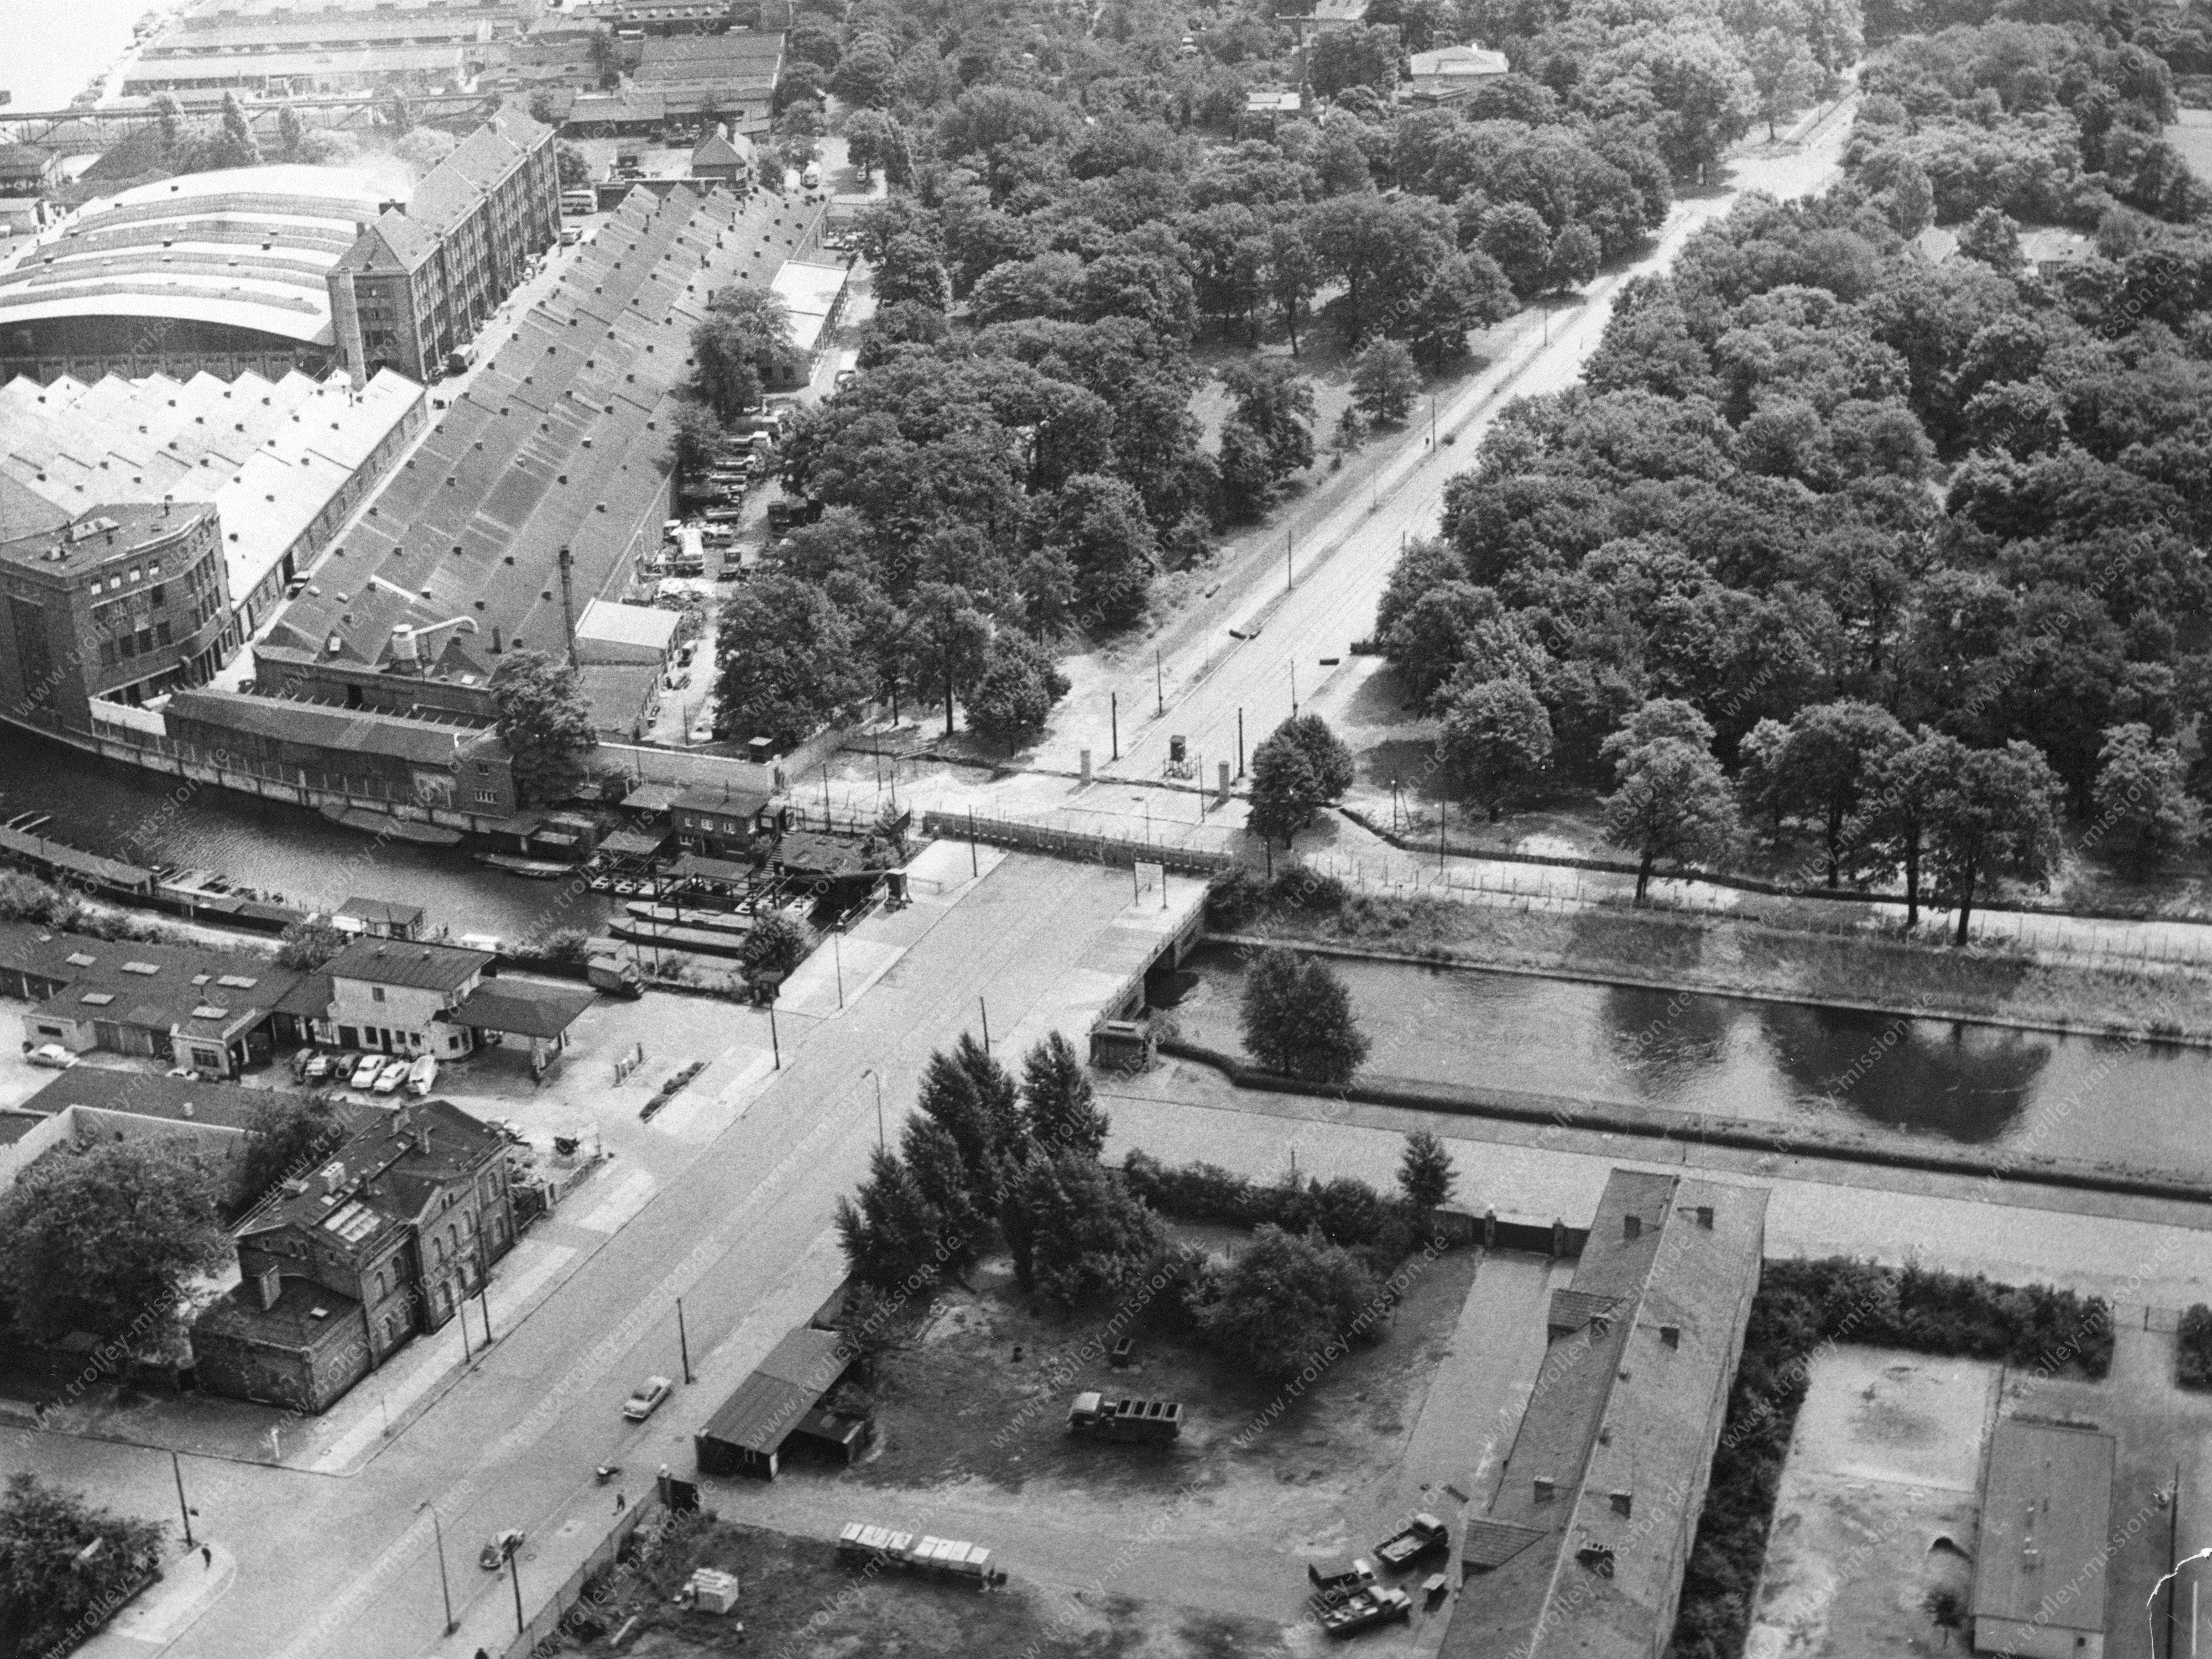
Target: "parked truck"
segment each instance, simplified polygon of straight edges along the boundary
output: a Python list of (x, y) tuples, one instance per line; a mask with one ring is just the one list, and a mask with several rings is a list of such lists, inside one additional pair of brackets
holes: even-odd
[(1166, 1443), (1179, 1438), (1182, 1415), (1181, 1402), (1124, 1397), (1113, 1400), (1097, 1391), (1086, 1391), (1077, 1395), (1068, 1413), (1068, 1425), (1071, 1434), (1086, 1434), (1103, 1438)]
[(1434, 1516), (1421, 1512), (1414, 1516), (1407, 1526), (1377, 1546), (1375, 1553), (1385, 1571), (1404, 1571), (1432, 1551), (1442, 1549), (1448, 1544), (1448, 1528)]
[(586, 972), (587, 981), (594, 988), (631, 998), (641, 997), (643, 990), (642, 978), (635, 963), (629, 959), (612, 955), (593, 957), (588, 960)]
[(1342, 1600), (1324, 1603), (1316, 1596), (1316, 1617), (1322, 1630), (1332, 1638), (1342, 1638), (1385, 1622), (1407, 1620), (1410, 1616), (1413, 1603), (1406, 1593), (1399, 1589), (1364, 1589)]

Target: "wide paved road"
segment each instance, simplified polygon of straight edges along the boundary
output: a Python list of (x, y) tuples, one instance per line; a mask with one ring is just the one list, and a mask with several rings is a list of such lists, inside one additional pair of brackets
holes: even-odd
[[(1057, 714), (1033, 763), (1072, 771), (1088, 748), (1099, 774), (1133, 780), (1162, 776), (1171, 734), (1182, 734), (1205, 759), (1210, 783), (1215, 762), (1236, 757), (1238, 708), (1243, 709), (1246, 751), (1291, 712), (1292, 676), (1301, 708), (1323, 684), (1325, 657), (1347, 660), (1350, 643), (1371, 631), (1376, 607), (1404, 538), (1434, 533), (1448, 478), (1472, 465), (1476, 449), (1499, 411), (1515, 397), (1559, 392), (1573, 385), (1601, 339), (1615, 291), (1631, 276), (1666, 270), (1691, 236), (1753, 191), (1787, 199), (1821, 191), (1838, 173), (1854, 106), (1828, 112), (1796, 154), (1735, 160), (1726, 191), (1679, 203), (1650, 255), (1594, 285), (1577, 308), (1553, 315), (1549, 336), (1510, 352), (1437, 410), (1437, 430), (1454, 441), (1425, 453), (1417, 434), (1395, 461), (1381, 461), (1370, 451), (1347, 464), (1374, 467), (1374, 478), (1292, 547), (1296, 586), (1287, 596), (1279, 532), (1273, 556), (1252, 558), (1204, 609), (1170, 626), (1161, 639), (1167, 712), (1161, 718), (1151, 653), (1133, 653), (1124, 673), (1091, 686), (1086, 674)], [(1121, 763), (1110, 763), (1109, 688), (1119, 691)], [(1259, 637), (1239, 644), (1228, 630), (1249, 631), (1255, 619), (1264, 622)]]
[[(815, 1306), (841, 1272), (829, 1227), (834, 1199), (857, 1182), (878, 1133), (869, 1066), (881, 1068), (893, 1138), (927, 1054), (974, 1024), (981, 996), (1001, 1037), (1065, 989), (1102, 930), (1131, 902), (1127, 872), (1012, 855), (948, 908), (925, 898), (893, 921), (913, 929), (904, 958), (841, 1018), (817, 1025), (793, 1053), (793, 1021), (785, 1023), (785, 1068), (733, 1125), (561, 1289), (356, 1479), (337, 1479), (201, 1458), (185, 1463), (200, 1531), (239, 1563), (235, 1582), (166, 1650), (178, 1659), (398, 1659), (499, 1649), (514, 1631), (512, 1590), (474, 1564), (483, 1539), (508, 1525), (528, 1530), (522, 1586), (532, 1613), (605, 1532), (612, 1496), (590, 1478), (602, 1459), (622, 1462), (634, 1494), (661, 1462), (690, 1468), (690, 1437), (764, 1349)], [(175, 1514), (167, 1458), (154, 1452), (49, 1436), (27, 1436), (18, 1463), (89, 1487), (108, 1504), (151, 1517)], [(647, 1373), (680, 1375), (673, 1305), (681, 1294), (697, 1384), (636, 1429), (620, 1421), (618, 1402)], [(441, 1519), (461, 1632), (441, 1639), (444, 1621), (429, 1505)], [(151, 1645), (109, 1634), (85, 1650), (105, 1659), (148, 1659)]]

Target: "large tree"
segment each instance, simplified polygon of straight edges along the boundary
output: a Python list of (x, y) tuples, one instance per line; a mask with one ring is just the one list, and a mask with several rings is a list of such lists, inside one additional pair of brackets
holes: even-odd
[(1020, 1091), (1024, 1129), (1030, 1140), (1047, 1151), (1061, 1148), (1079, 1149), (1095, 1158), (1103, 1152), (1109, 1121), (1096, 1104), (1094, 1091), (1080, 1055), (1065, 1036), (1055, 1030), (1030, 1049), (1024, 1060)]
[(1838, 889), (1847, 854), (1847, 829), (1885, 760), (1910, 742), (1903, 726), (1886, 710), (1870, 703), (1843, 701), (1802, 707), (1792, 718), (1774, 767), (1783, 811), (1804, 811), (1820, 827), (1825, 851), (1826, 886)]
[(1617, 788), (1604, 802), (1606, 839), (1637, 856), (1636, 903), (1644, 902), (1651, 874), (1659, 860), (1687, 861), (1716, 855), (1727, 849), (1735, 822), (1734, 801), (1721, 768), (1711, 751), (1711, 727), (1688, 705), (1677, 700), (1654, 700), (1601, 745), (1601, 754), (1615, 766)]
[(0, 1200), (0, 1290), (18, 1329), (36, 1340), (48, 1340), (80, 1328), (122, 1343), (133, 1352), (153, 1353), (179, 1338), (190, 1316), (184, 1304), (193, 1279), (221, 1271), (232, 1260), (232, 1243), (218, 1220), (216, 1182), (199, 1159), (158, 1139), (59, 1147), (32, 1163)]
[(1245, 970), (1239, 1023), (1244, 1046), (1261, 1065), (1275, 1072), (1313, 1082), (1340, 1085), (1348, 1083), (1370, 1049), (1368, 1039), (1359, 1031), (1347, 989), (1322, 958), (1303, 956), (1283, 947), (1268, 947), (1255, 954)]
[(1548, 769), (1554, 745), (1550, 715), (1527, 682), (1516, 678), (1497, 678), (1464, 684), (1449, 696), (1436, 752), (1448, 779), (1484, 807), (1493, 823)]
[(2001, 749), (1967, 750), (1950, 782), (1935, 799), (1927, 841), (1927, 858), (1938, 899), (1956, 909), (1955, 942), (1966, 945), (1975, 897), (1990, 878), (2002, 872), (2040, 880), (2054, 867), (2059, 850), (2056, 810), (2060, 784), (2039, 750), (2015, 740)]
[(1415, 1130), (1407, 1135), (1397, 1177), (1401, 1191), (1408, 1204), (1425, 1212), (1448, 1202), (1457, 1179), (1451, 1156), (1441, 1139), (1431, 1131)]
[(1410, 351), (1401, 342), (1380, 338), (1366, 346), (1352, 362), (1352, 403), (1369, 420), (1397, 424), (1405, 420), (1420, 388), (1420, 379)]
[(508, 652), (494, 672), (491, 684), (500, 738), (510, 752), (519, 805), (546, 805), (572, 799), (585, 781), (586, 759), (597, 744), (597, 736), (578, 684), (577, 670), (565, 663), (556, 664), (533, 649)]
[(1097, 1297), (1117, 1294), (1131, 1287), (1166, 1246), (1165, 1229), (1158, 1218), (1127, 1189), (1120, 1173), (1103, 1167), (1094, 1156), (1079, 1149), (1036, 1152), (1021, 1164), (1009, 1188), (1008, 1209), (1016, 1218), (1007, 1231), (1018, 1243), (1014, 1261), (1020, 1280), (1069, 1310)]
[(2135, 721), (2106, 730), (2094, 792), (2096, 838), (2112, 846), (2123, 860), (2140, 868), (2186, 850), (2203, 837), (2202, 805), (2184, 789), (2188, 768), (2173, 740), (2158, 741), (2147, 724)]
[(13, 1656), (63, 1654), (91, 1638), (154, 1571), (160, 1558), (163, 1532), (158, 1525), (95, 1507), (82, 1494), (55, 1486), (27, 1471), (10, 1474), (4, 1497), (0, 1498), (0, 1639)]
[(740, 283), (714, 295), (706, 316), (691, 331), (692, 354), (698, 392), (724, 422), (730, 421), (760, 400), (763, 364), (792, 353), (793, 338), (788, 307), (781, 297), (758, 285)]
[(853, 714), (866, 703), (874, 684), (872, 666), (848, 618), (821, 586), (792, 576), (765, 573), (740, 586), (725, 603), (717, 635), (717, 733), (739, 740), (766, 735), (780, 748), (793, 747), (833, 720)]
[(1285, 721), (1254, 749), (1251, 763), (1253, 780), (1248, 826), (1267, 841), (1279, 837), (1287, 847), (1298, 831), (1312, 823), (1322, 806), (1340, 798), (1353, 782), (1357, 772), (1351, 752), (1319, 715), (1308, 714)]
[(246, 1123), (246, 1153), (239, 1195), (241, 1200), (251, 1204), (282, 1180), (304, 1177), (345, 1139), (345, 1130), (329, 1099), (272, 1093), (254, 1105)]
[(1048, 653), (1024, 635), (1004, 629), (992, 641), (983, 673), (967, 695), (969, 728), (991, 741), (1004, 744), (1010, 753), (1042, 732), (1053, 704), (1066, 694), (1070, 683)]
[(1211, 1343), (1267, 1378), (1286, 1378), (1358, 1334), (1379, 1334), (1387, 1308), (1379, 1282), (1352, 1252), (1311, 1234), (1301, 1237), (1265, 1223), (1255, 1229), (1250, 1243), (1220, 1277), (1214, 1297), (1199, 1310), (1200, 1329)]

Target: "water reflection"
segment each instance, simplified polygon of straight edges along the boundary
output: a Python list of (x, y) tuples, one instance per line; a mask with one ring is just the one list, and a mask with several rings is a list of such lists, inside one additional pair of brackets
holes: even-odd
[(1930, 1133), (1966, 1143), (1993, 1144), (2017, 1124), (2054, 1052), (2051, 1040), (2024, 1032), (1797, 1005), (1757, 1004), (1755, 1018), (1766, 1048), (1795, 1090), (1796, 1104), (1807, 1111), (1849, 1114), (1888, 1127)]

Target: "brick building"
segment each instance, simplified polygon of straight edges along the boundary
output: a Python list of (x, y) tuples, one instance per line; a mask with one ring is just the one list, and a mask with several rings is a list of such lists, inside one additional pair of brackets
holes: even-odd
[(510, 754), (494, 732), (363, 710), (218, 690), (191, 690), (173, 696), (161, 714), (167, 738), (162, 750), (183, 761), (213, 764), (325, 796), (342, 795), (373, 810), (399, 805), (423, 806), (489, 819), (511, 816), (517, 808)]
[(447, 356), (465, 344), (526, 273), (530, 259), (558, 244), (561, 218), (554, 129), (511, 107), (499, 112), (422, 178), (404, 210), (388, 209), (362, 232), (326, 276), (337, 359), (359, 383), (385, 366), (420, 381), (442, 372)]
[(76, 732), (92, 730), (95, 700), (135, 706), (179, 687), (203, 684), (220, 666), (235, 641), (218, 512), (208, 503), (138, 503), (89, 507), (62, 528), (0, 544), (0, 578), (8, 614), (0, 632), (0, 702), (28, 720)]
[(502, 1135), (442, 1099), (406, 1106), (352, 1135), (312, 1176), (289, 1182), (246, 1218), (236, 1235), (242, 1284), (199, 1315), (192, 1338), (201, 1386), (213, 1392), (320, 1412), (419, 1332), (441, 1328), (483, 1285), (491, 1264), (513, 1248), (516, 1232)]

